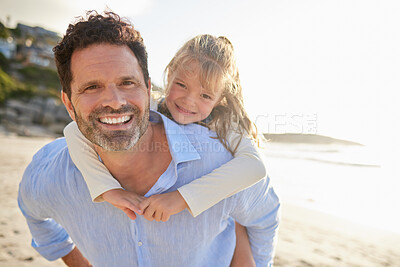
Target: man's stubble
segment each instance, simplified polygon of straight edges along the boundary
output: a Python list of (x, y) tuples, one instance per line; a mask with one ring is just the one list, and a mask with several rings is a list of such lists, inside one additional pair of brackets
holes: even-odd
[[(107, 107), (103, 107), (97, 108), (91, 112), (87, 121), (82, 118), (76, 111), (74, 105), (73, 108), (77, 125), (84, 136), (91, 142), (107, 151), (125, 151), (134, 147), (146, 131), (149, 124), (149, 104), (148, 102), (141, 117), (140, 109), (135, 106), (128, 104), (117, 110)], [(133, 114), (131, 120), (134, 120), (132, 127), (128, 130), (105, 131), (99, 127), (98, 121), (101, 116), (107, 115), (126, 114), (126, 113)]]

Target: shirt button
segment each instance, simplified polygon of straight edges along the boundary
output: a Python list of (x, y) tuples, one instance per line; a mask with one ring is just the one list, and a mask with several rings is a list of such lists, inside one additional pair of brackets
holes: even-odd
[(142, 246), (142, 242), (139, 241), (138, 244), (138, 246)]

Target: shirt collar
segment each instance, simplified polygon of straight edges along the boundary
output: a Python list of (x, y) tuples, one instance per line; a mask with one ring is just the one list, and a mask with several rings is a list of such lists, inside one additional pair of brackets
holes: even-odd
[(169, 119), (165, 116), (157, 112), (151, 110), (149, 120), (156, 123), (163, 122), (170, 151), (172, 158), (176, 165), (180, 163), (199, 159), (201, 158), (196, 148), (192, 144), (183, 128), (185, 126), (177, 124), (177, 123)]
[(172, 160), (167, 169), (159, 178), (149, 191), (145, 195), (146, 198), (154, 194), (159, 194), (164, 192), (171, 188), (176, 182), (178, 178), (178, 164), (184, 162), (200, 159), (200, 155), (199, 154), (190, 141), (182, 127), (184, 127), (169, 119), (163, 115), (159, 113), (154, 111), (150, 111), (149, 121), (155, 123), (163, 123), (165, 131)]

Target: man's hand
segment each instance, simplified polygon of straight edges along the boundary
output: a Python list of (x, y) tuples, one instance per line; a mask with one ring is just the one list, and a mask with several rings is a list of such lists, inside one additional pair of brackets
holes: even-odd
[(176, 214), (180, 212), (186, 208), (188, 208), (187, 204), (181, 195), (178, 191), (171, 192), (152, 196), (142, 201), (139, 205), (139, 210), (143, 211), (143, 215), (148, 221), (156, 220), (157, 222), (161, 221), (165, 222), (169, 220), (170, 216)]
[(146, 198), (138, 194), (121, 189), (112, 189), (102, 194), (104, 200), (126, 213), (126, 214), (130, 219), (135, 220), (136, 216), (135, 212), (140, 215), (143, 214), (141, 209), (139, 207), (139, 203), (147, 199)]
[(62, 258), (62, 259), (67, 266), (72, 267), (93, 267), (90, 263), (81, 253), (77, 247), (75, 247), (70, 253), (63, 257)]

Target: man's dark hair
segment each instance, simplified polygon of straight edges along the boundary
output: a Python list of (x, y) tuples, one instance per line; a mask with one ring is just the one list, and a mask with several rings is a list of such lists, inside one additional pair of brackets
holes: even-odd
[(73, 79), (71, 69), (71, 58), (74, 51), (85, 48), (93, 44), (98, 44), (127, 45), (132, 51), (136, 57), (141, 68), (146, 86), (147, 88), (149, 78), (147, 58), (147, 52), (140, 33), (128, 22), (124, 21), (116, 14), (112, 12), (105, 12), (103, 16), (94, 11), (88, 11), (86, 15), (87, 19), (80, 17), (78, 22), (69, 25), (65, 35), (62, 39), (53, 49), (58, 73), (63, 90), (71, 100), (71, 83)]

